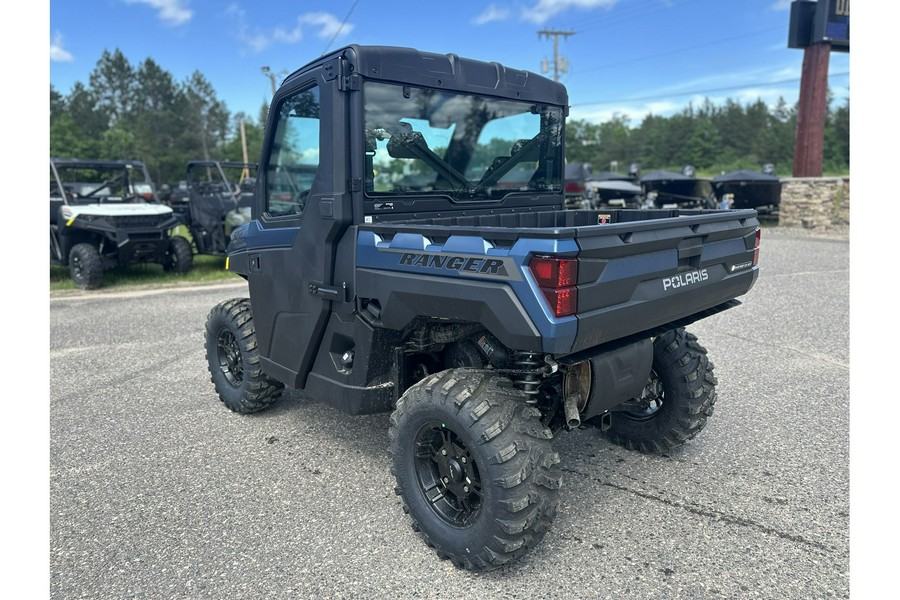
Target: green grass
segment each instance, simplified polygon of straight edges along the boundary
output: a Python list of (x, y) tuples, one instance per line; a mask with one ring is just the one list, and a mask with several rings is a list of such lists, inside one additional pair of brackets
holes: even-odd
[[(188, 274), (180, 275), (163, 272), (162, 265), (150, 263), (142, 263), (112, 269), (105, 271), (101, 289), (126, 289), (133, 286), (162, 285), (185, 283), (203, 283), (221, 281), (237, 281), (239, 276), (225, 270), (225, 257), (195, 255), (192, 269)], [(77, 289), (72, 281), (68, 267), (50, 265), (50, 291)]]

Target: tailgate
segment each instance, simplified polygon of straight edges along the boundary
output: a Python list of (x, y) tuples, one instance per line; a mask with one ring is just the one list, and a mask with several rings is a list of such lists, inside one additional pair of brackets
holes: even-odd
[(759, 274), (754, 259), (759, 224), (752, 211), (735, 211), (716, 215), (688, 216), (662, 221), (633, 224), (626, 230), (615, 224), (604, 231), (592, 228), (591, 235), (579, 236), (577, 299), (578, 330), (572, 353), (667, 324), (713, 308), (749, 291)]

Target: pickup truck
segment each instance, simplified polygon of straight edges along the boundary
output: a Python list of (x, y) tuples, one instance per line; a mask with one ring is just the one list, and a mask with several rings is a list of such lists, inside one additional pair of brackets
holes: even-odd
[(313, 61), (287, 77), (273, 98), (263, 146), (251, 221), (232, 232), (225, 267), (248, 281), (249, 297), (229, 299), (212, 309), (206, 323), (206, 351), (212, 383), (225, 407), (242, 414), (270, 407), (288, 386), (355, 415), (391, 411), (388, 455), (401, 505), (426, 543), (461, 569), (491, 570), (523, 555), (546, 535), (558, 507), (561, 472), (552, 442), (558, 432), (593, 426), (615, 443), (643, 452), (669, 452), (700, 433), (714, 409), (716, 380), (707, 352), (684, 326), (734, 307), (757, 279), (760, 230), (754, 210), (564, 210), (564, 128), (568, 97), (563, 85), (529, 72), (490, 63), (402, 48), (349, 46)]

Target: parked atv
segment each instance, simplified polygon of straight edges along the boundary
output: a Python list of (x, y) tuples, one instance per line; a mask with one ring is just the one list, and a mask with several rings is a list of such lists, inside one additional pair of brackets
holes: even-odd
[(50, 158), (50, 263), (68, 266), (75, 285), (82, 289), (94, 289), (100, 287), (105, 269), (141, 262), (159, 263), (166, 272), (187, 273), (192, 267), (193, 255), (188, 241), (183, 237), (172, 235), (172, 229), (179, 224), (171, 209), (160, 203), (145, 166), (138, 161), (108, 161)]
[(492, 570), (523, 555), (546, 535), (557, 512), (562, 472), (552, 441), (558, 432), (593, 426), (615, 443), (640, 451), (668, 453), (700, 433), (713, 413), (717, 381), (706, 351), (685, 326), (735, 307), (757, 279), (760, 227), (754, 210), (565, 210), (563, 147), (568, 95), (561, 83), (501, 65), (403, 48), (350, 46), (321, 57), (287, 77), (271, 102), (251, 220), (231, 233), (227, 268), (247, 280), (250, 298), (230, 298), (212, 309), (206, 323), (206, 352), (211, 379), (221, 403), (236, 413), (253, 413), (271, 406), (288, 386), (353, 414), (392, 412), (388, 434), (389, 465), (402, 508), (426, 543), (461, 568)]
[(172, 207), (181, 222), (189, 230), (195, 251), (199, 254), (224, 256), (229, 236), (233, 229), (248, 222), (255, 189), (256, 164), (231, 162), (207, 161), (190, 161), (187, 167), (185, 184), (186, 194), (172, 196)]

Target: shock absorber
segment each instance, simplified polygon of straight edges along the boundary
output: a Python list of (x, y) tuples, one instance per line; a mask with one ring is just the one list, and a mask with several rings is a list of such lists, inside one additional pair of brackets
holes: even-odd
[(523, 392), (529, 396), (529, 403), (535, 403), (538, 392), (538, 388), (541, 382), (540, 375), (544, 366), (542, 361), (537, 353), (529, 352), (516, 352), (513, 358), (516, 368), (516, 373), (513, 377), (513, 381)]

